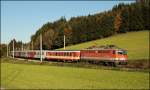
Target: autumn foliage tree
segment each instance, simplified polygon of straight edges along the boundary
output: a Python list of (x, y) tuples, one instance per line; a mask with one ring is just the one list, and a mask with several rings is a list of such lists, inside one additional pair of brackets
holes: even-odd
[(43, 49), (51, 49), (53, 45), (54, 41), (57, 37), (57, 33), (52, 29), (50, 29), (45, 32), (44, 33), (42, 36), (43, 36), (42, 40), (43, 38)]
[(121, 12), (120, 12), (118, 13), (117, 14), (115, 18), (114, 23), (114, 25), (115, 31), (118, 32), (120, 31), (120, 27), (122, 23)]

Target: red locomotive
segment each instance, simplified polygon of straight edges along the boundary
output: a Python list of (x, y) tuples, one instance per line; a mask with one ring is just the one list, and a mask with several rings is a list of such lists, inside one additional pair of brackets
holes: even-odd
[(89, 49), (91, 50), (86, 49), (88, 50), (81, 50), (81, 59), (83, 59), (93, 61), (101, 61), (105, 63), (105, 62), (114, 63), (126, 64), (127, 62), (127, 57), (128, 59), (127, 52), (126, 50), (118, 49)]

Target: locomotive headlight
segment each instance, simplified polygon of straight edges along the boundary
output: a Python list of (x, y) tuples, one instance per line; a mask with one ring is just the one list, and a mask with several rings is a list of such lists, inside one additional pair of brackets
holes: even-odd
[(118, 60), (120, 58), (115, 58), (115, 60)]

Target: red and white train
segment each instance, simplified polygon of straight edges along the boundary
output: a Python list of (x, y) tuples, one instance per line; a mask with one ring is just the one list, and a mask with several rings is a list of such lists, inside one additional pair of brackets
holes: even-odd
[[(127, 57), (128, 59), (127, 52), (128, 51), (121, 49), (84, 49), (86, 50), (72, 51), (59, 51), (43, 50), (42, 53), (42, 58), (48, 60), (54, 60), (71, 61), (78, 61), (82, 60), (93, 61), (97, 61), (113, 63), (118, 63), (122, 64), (123, 63), (127, 63)], [(30, 50), (28, 51), (14, 51), (14, 56), (20, 58), (26, 58), (35, 59), (39, 59), (41, 55), (40, 56), (40, 51), (38, 50)], [(13, 55), (13, 52), (10, 54)]]

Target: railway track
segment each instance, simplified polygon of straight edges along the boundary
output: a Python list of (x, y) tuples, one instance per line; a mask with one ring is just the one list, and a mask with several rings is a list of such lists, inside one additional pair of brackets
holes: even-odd
[[(91, 68), (98, 69), (96, 68), (109, 69), (117, 70), (132, 71), (147, 71), (145, 72), (149, 71), (148, 72), (150, 71), (150, 67), (149, 60), (134, 60), (128, 61), (128, 64), (126, 65), (117, 65), (116, 67), (108, 65), (106, 66), (101, 63), (91, 63), (83, 61), (79, 62), (61, 62), (58, 60), (59, 61), (54, 60), (56, 61), (48, 61), (44, 60), (41, 64), (41, 61), (39, 60), (31, 59), (27, 59), (17, 58), (13, 59), (11, 58), (8, 62), (18, 63), (23, 64), (35, 64), (46, 65), (59, 66), (63, 66), (76, 67)], [(4, 61), (4, 60), (1, 62), (6, 62), (8, 61)]]

